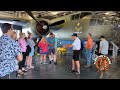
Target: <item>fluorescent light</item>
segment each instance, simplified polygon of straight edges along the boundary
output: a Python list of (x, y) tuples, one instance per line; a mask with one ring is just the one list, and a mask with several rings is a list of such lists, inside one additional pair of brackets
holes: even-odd
[(103, 13), (106, 15), (111, 14), (109, 12), (105, 12), (107, 13)]
[(0, 20), (0, 23), (4, 23), (15, 24), (11, 21)]
[(54, 15), (55, 15), (59, 12), (50, 12)]

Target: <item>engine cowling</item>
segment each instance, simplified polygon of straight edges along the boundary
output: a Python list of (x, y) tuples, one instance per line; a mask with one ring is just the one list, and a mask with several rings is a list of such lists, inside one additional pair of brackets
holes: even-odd
[(50, 30), (49, 31), (49, 26), (47, 22), (45, 21), (38, 21), (40, 22), (36, 24), (36, 28), (37, 32), (41, 35), (46, 35), (44, 36), (48, 35)]

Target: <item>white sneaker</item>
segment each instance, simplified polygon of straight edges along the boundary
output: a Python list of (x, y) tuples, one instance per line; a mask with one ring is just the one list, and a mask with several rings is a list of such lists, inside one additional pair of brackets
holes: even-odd
[(42, 63), (45, 64), (49, 64), (46, 62)]
[(31, 69), (34, 69), (34, 66), (30, 66)]
[(27, 69), (30, 69), (29, 65), (28, 67), (27, 65)]
[(27, 72), (27, 69), (23, 68), (22, 69), (23, 72)]

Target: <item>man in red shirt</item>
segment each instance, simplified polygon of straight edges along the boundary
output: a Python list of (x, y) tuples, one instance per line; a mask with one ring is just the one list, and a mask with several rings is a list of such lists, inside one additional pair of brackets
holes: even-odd
[(91, 51), (92, 53), (93, 43), (92, 36), (89, 32), (88, 37), (88, 39), (86, 45), (87, 57), (87, 65), (84, 66), (86, 67), (90, 67), (91, 65), (91, 58), (92, 54)]

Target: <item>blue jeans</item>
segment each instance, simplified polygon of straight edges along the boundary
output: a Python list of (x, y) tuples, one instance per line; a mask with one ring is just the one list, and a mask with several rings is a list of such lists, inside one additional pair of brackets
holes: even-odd
[(93, 49), (87, 49), (87, 65), (91, 65), (91, 60), (92, 52), (91, 54), (92, 50)]

